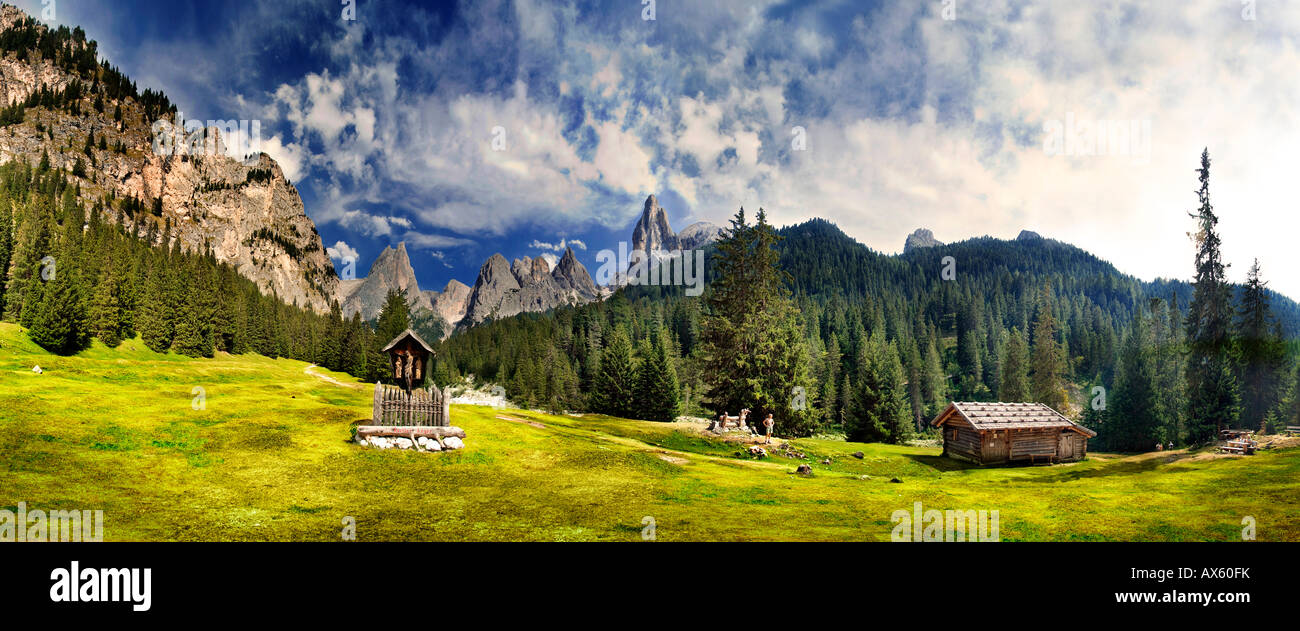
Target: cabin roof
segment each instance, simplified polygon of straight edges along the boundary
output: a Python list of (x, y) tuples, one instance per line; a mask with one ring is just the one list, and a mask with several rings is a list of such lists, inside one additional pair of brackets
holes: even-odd
[(1065, 417), (1047, 405), (1039, 403), (1023, 403), (953, 402), (931, 422), (931, 426), (939, 427), (955, 415), (959, 416), (979, 431), (988, 431), (1012, 429), (1034, 429), (1055, 428), (1070, 429), (1090, 437), (1096, 436), (1096, 432), (1081, 426)]
[(416, 333), (412, 330), (408, 328), (404, 332), (400, 334), (385, 346), (382, 350), (382, 352), (387, 352), (405, 338), (409, 336), (422, 346), (426, 352), (432, 353), (433, 349)]

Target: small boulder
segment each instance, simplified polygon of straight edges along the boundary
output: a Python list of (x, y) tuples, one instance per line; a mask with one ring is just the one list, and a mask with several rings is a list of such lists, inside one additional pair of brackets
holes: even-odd
[(820, 462), (823, 465), (830, 465), (832, 464), (832, 460), (830, 458), (826, 458)]
[(864, 459), (865, 456), (863, 452), (859, 451), (852, 453), (852, 457), (859, 459)]
[(443, 438), (443, 445), (448, 449), (462, 449), (465, 445), (461, 439), (453, 436)]
[(38, 365), (36, 365), (31, 371), (37, 374), (41, 374), (43, 373), (43, 369)]
[(893, 483), (902, 483), (902, 480), (896, 477), (892, 478), (891, 478), (890, 482)]
[(442, 445), (436, 440), (429, 439), (425, 446), (426, 451), (435, 452), (439, 452), (443, 451)]
[(751, 446), (748, 451), (749, 455), (755, 457), (762, 458), (767, 457), (767, 450), (760, 446)]
[(804, 464), (800, 464), (796, 469), (795, 473), (803, 475), (812, 475), (812, 469), (810, 465)]
[(411, 449), (414, 445), (414, 441), (408, 438), (397, 438), (395, 441), (396, 446), (401, 449)]

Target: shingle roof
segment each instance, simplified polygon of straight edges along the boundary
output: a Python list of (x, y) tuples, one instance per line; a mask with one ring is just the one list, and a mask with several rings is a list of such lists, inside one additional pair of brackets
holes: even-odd
[(386, 352), (407, 336), (411, 337), (425, 349), (425, 351), (432, 353), (433, 349), (417, 334), (412, 329), (406, 329), (403, 333), (399, 335), (383, 348), (381, 352)]
[(1043, 403), (1019, 403), (953, 402), (930, 423), (934, 426), (940, 426), (952, 412), (958, 414), (978, 430), (1030, 429), (1039, 428), (1055, 428), (1072, 429), (1091, 437), (1096, 433), (1075, 423)]

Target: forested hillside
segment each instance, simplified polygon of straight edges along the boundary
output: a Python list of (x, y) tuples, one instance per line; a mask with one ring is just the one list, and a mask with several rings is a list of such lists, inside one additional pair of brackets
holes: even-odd
[[(774, 245), (796, 297), (813, 386), (806, 396), (817, 420), (807, 431), (851, 432), (856, 417), (869, 406), (863, 404), (864, 381), (875, 383), (898, 363), (900, 378), (889, 387), (904, 389), (911, 431), (875, 437), (895, 442), (918, 430), (950, 400), (1040, 400), (1098, 425), (1108, 403), (1094, 388), (1100, 386), (1113, 395), (1127, 340), (1137, 342), (1127, 355), (1148, 357), (1171, 425), (1157, 432), (1167, 440), (1185, 441), (1187, 431), (1176, 422), (1185, 403), (1183, 318), (1191, 299), (1192, 285), (1181, 281), (1140, 282), (1081, 249), (1049, 239), (1000, 240), (984, 237), (940, 247), (916, 249), (903, 256), (881, 255), (847, 237), (831, 223), (818, 219), (778, 231), (782, 239)], [(704, 401), (706, 358), (699, 343), (708, 297), (693, 300), (676, 287), (627, 287), (605, 302), (487, 323), (445, 341), (434, 376), (445, 383), (464, 375), (502, 384), (517, 403), (551, 409), (588, 409), (609, 339), (630, 339), (634, 357), (652, 357), (655, 337), (666, 339), (685, 412), (713, 417), (721, 411)], [(1256, 314), (1269, 322), (1265, 335), (1277, 349), (1300, 328), (1300, 307), (1260, 286)], [(1281, 416), (1284, 397), (1294, 416), (1294, 341), (1265, 407)], [(1258, 427), (1266, 411), (1255, 409), (1229, 423)], [(718, 277), (710, 248), (709, 286)], [(1122, 423), (1102, 430), (1101, 444)], [(1237, 305), (1250, 289), (1236, 287)], [(950, 261), (952, 275), (942, 273)]]

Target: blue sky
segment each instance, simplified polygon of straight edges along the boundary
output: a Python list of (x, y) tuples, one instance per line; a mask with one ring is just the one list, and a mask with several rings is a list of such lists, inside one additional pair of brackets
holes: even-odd
[[(1213, 189), (1234, 279), (1258, 256), (1275, 289), (1300, 297), (1288, 240), (1300, 227), (1289, 188), (1291, 149), (1300, 141), (1298, 120), (1300, 7), (1295, 2), (1206, 0), (1172, 3), (927, 0), (917, 2), (657, 0), (652, 21), (642, 0), (483, 0), (462, 3), (356, 0), (355, 21), (343, 20), (344, 0), (188, 2), (57, 0), (55, 23), (82, 25), (107, 57), (144, 87), (162, 88), (189, 118), (262, 120), (263, 147), (290, 174), (329, 248), (358, 254), (361, 275), (383, 246), (406, 241), (423, 289), (439, 289), (452, 277), (471, 284), (486, 256), (559, 254), (548, 245), (571, 244), (594, 274), (596, 251), (628, 238), (645, 196), (657, 193), (677, 230), (698, 219), (721, 223), (739, 207), (765, 207), (778, 225), (824, 216), (873, 249), (895, 253), (913, 228), (928, 227), (945, 242), (986, 234), (1008, 238), (1026, 228), (1082, 246), (1143, 278), (1190, 275), (1192, 255), (1186, 212), (1195, 206), (1193, 169), (1202, 146), (1215, 158)], [(1111, 147), (1085, 142), (1091, 129), (1111, 132)], [(16, 4), (40, 17), (42, 0), (21, 0)]]

